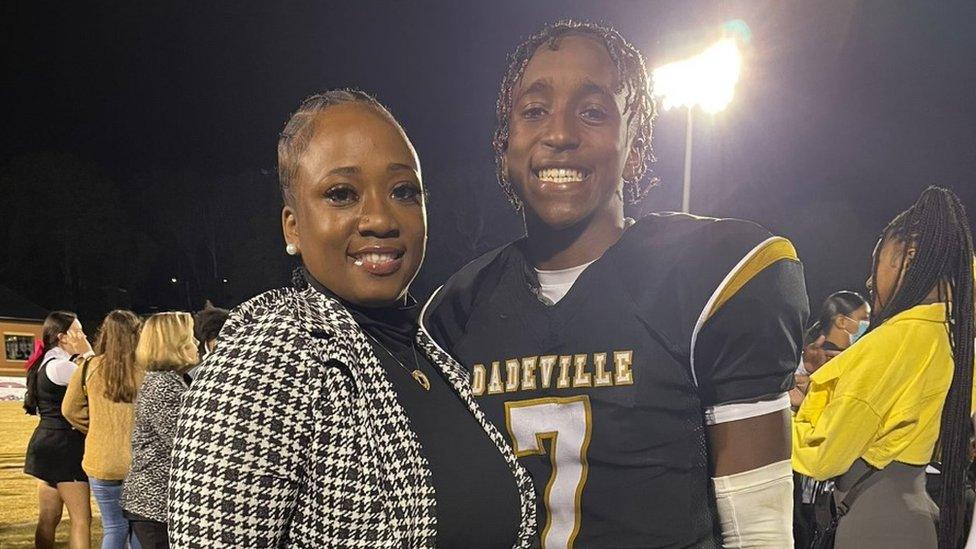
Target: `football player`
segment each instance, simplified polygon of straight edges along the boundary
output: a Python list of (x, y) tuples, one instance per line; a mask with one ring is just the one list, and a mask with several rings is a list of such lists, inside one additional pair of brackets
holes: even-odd
[(562, 22), (545, 28), (517, 48), (501, 87), (494, 144), (500, 184), (524, 218), (527, 236), (468, 264), (431, 297), (422, 315), (425, 330), (470, 371), (471, 389), (485, 413), (509, 435), (512, 446), (534, 478), (538, 495), (541, 539), (544, 548), (599, 547), (792, 547), (789, 389), (797, 366), (808, 309), (801, 264), (791, 243), (750, 222), (672, 214), (650, 215), (635, 222), (624, 217), (624, 202), (641, 200), (652, 181), (648, 176), (654, 108), (642, 54), (614, 30), (590, 23)]

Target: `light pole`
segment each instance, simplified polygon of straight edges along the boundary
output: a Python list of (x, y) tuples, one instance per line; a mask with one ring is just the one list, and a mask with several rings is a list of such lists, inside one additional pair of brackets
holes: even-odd
[(701, 53), (686, 59), (663, 65), (653, 70), (654, 97), (661, 100), (662, 108), (666, 111), (676, 107), (685, 107), (687, 116), (682, 201), (682, 211), (686, 213), (690, 211), (691, 169), (694, 110), (696, 106), (709, 113), (713, 114), (721, 111), (731, 102), (741, 68), (742, 61), (737, 42), (731, 37), (717, 42)]

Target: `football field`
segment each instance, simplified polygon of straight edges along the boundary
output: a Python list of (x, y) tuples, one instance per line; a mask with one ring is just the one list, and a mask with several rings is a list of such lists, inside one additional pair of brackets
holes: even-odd
[[(23, 473), (24, 458), (28, 442), (37, 423), (37, 417), (25, 415), (20, 401), (0, 401), (0, 548), (33, 548), (33, 534), (37, 516), (36, 501), (36, 488), (37, 480)], [(97, 547), (100, 543), (101, 529), (97, 506), (92, 499), (93, 523), (92, 547)], [(66, 508), (63, 513), (64, 518), (58, 529), (57, 540), (57, 547), (67, 547), (68, 531), (68, 514)]]

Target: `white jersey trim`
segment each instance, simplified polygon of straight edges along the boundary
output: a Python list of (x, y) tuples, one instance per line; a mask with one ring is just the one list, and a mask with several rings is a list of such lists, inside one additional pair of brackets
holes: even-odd
[(705, 408), (706, 425), (713, 425), (746, 419), (776, 412), (790, 407), (789, 393), (782, 393), (773, 400), (767, 400), (750, 403), (741, 403), (723, 404)]

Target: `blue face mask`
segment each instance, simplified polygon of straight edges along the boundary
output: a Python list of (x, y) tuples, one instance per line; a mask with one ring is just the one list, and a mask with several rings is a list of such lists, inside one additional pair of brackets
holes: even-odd
[[(852, 345), (865, 334), (868, 329), (870, 325), (870, 322), (866, 320), (857, 321), (858, 325), (858, 329), (853, 333), (848, 333), (850, 342), (851, 346)], [(844, 317), (850, 320), (855, 321), (849, 317)]]

